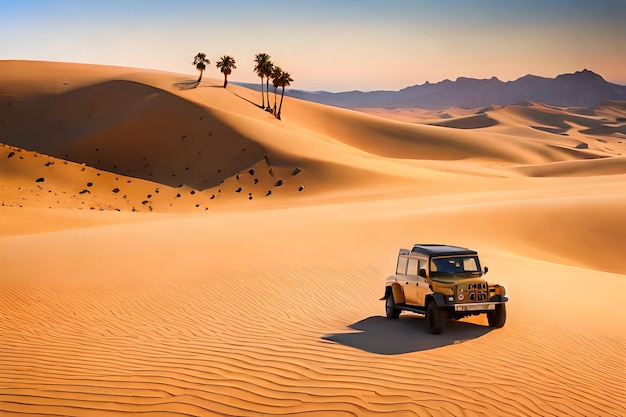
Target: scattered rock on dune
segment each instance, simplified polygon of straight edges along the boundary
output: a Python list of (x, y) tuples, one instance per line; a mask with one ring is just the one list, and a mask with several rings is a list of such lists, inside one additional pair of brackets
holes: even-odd
[(265, 196), (270, 196), (272, 193), (271, 189), (270, 191), (269, 189)]
[(119, 193), (120, 191), (120, 189), (119, 188), (115, 188), (111, 191), (114, 193)]
[(91, 182), (87, 182), (87, 186), (90, 187), (94, 186), (93, 185), (93, 183)]
[(304, 190), (305, 186), (304, 188), (304, 185), (302, 185), (298, 188), (298, 192), (299, 190), (300, 192)]
[(43, 177), (39, 177), (41, 178), (37, 178), (36, 181), (37, 183), (42, 182), (46, 181), (45, 180), (45, 178)]
[(255, 172), (253, 168), (252, 168), (248, 171), (251, 176), (253, 176)]
[(296, 167), (292, 173), (293, 176), (298, 175), (301, 171), (301, 169), (297, 167), (297, 169)]
[(7, 158), (10, 158), (14, 156), (15, 154), (16, 153), (12, 151), (8, 154)]
[(275, 184), (276, 187), (282, 186), (283, 185), (283, 181), (282, 180), (278, 180)]
[(239, 188), (235, 190), (235, 192), (240, 193), (242, 191), (242, 187), (239, 187)]
[(78, 193), (80, 194), (91, 194), (89, 190), (85, 189), (83, 189), (83, 190)]

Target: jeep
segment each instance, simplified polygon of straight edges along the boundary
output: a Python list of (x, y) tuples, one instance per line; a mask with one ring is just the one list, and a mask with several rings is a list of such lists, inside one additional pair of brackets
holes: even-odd
[(402, 311), (408, 311), (424, 315), (427, 329), (432, 334), (442, 334), (447, 319), (459, 319), (473, 315), (486, 314), (489, 326), (497, 328), (504, 326), (506, 319), (506, 311), (505, 304), (508, 300), (505, 287), (498, 284), (490, 284), (483, 278), (488, 271), (487, 266), (482, 269), (477, 251), (455, 246), (436, 244), (415, 244), (411, 250), (400, 249), (397, 260), (396, 273), (385, 279), (385, 295), (379, 300), (385, 300), (386, 318), (397, 319)]

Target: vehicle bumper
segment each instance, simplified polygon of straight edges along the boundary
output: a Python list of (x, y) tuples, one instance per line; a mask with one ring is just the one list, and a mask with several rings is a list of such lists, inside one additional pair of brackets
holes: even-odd
[(454, 304), (454, 310), (459, 312), (472, 311), (491, 311), (495, 310), (496, 303), (470, 303), (466, 304)]

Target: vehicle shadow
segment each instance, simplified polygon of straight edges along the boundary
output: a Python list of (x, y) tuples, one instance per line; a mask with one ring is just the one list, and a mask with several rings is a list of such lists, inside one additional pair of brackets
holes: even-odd
[(423, 317), (416, 315), (403, 315), (397, 320), (390, 320), (381, 316), (372, 316), (348, 326), (350, 329), (359, 330), (359, 332), (349, 332), (324, 335), (322, 339), (348, 346), (372, 353), (384, 355), (394, 355), (433, 349), (449, 345), (456, 344), (481, 337), (491, 331), (490, 327), (461, 321), (447, 320), (444, 334), (438, 335), (429, 334), (426, 329)]

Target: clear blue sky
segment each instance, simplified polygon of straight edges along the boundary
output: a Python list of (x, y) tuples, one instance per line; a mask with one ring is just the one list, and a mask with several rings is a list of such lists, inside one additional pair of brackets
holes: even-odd
[(230, 77), (233, 81), (258, 82), (252, 62), (256, 53), (265, 52), (295, 79), (292, 88), (329, 91), (397, 89), (427, 81), (436, 82), (461, 76), (480, 78), (495, 76), (506, 82), (528, 74), (550, 77), (586, 68), (598, 73), (611, 82), (626, 84), (626, 0), (344, 0), (233, 0), (223, 1), (181, 0), (175, 1), (153, 0), (0, 0), (0, 59), (52, 60), (149, 68), (197, 75), (191, 63), (197, 51), (205, 52), (211, 61), (207, 77), (222, 77), (214, 65), (221, 55), (228, 54), (236, 58), (237, 68)]

